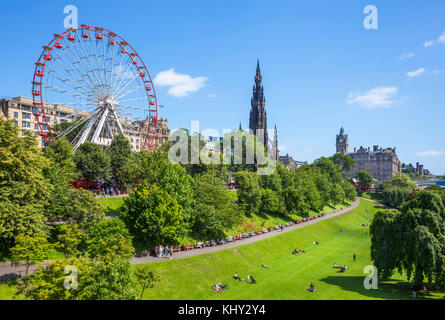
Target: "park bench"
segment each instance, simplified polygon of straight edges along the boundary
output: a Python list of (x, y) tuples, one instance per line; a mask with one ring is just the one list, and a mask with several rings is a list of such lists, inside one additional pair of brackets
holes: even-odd
[(179, 252), (180, 251), (180, 247), (176, 246), (175, 246), (171, 248), (172, 250), (172, 252)]
[(203, 244), (200, 242), (198, 242), (194, 244), (194, 247), (195, 249), (199, 249), (203, 248)]
[(188, 245), (183, 244), (182, 246), (182, 250), (184, 251), (188, 251), (193, 249), (194, 246), (192, 244), (188, 244)]
[(259, 235), (263, 233), (261, 230), (257, 230), (255, 233), (257, 234), (255, 235)]

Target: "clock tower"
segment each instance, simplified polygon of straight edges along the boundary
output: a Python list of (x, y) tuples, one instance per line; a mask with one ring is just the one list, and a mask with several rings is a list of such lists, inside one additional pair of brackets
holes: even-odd
[(344, 133), (344, 130), (343, 125), (340, 130), (340, 132), (336, 137), (336, 152), (338, 153), (347, 154), (348, 152), (348, 135)]

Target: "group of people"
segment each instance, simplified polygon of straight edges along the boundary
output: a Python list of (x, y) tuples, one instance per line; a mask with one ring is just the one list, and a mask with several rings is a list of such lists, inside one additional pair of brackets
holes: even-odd
[[(247, 275), (247, 279), (250, 283), (255, 284), (256, 284), (256, 280), (250, 275)], [(235, 272), (234, 277), (233, 275), (234, 280), (242, 281), (246, 280), (239, 277), (237, 272)], [(269, 267), (263, 264), (262, 267), (266, 268), (270, 268)]]
[(334, 261), (333, 268), (339, 269), (339, 272), (345, 272), (347, 270), (347, 266), (345, 265), (343, 265), (337, 266), (335, 262)]
[(299, 249), (301, 250), (294, 249), (292, 252), (292, 254), (295, 254), (293, 255), (300, 253), (306, 253), (304, 249), (303, 250)]
[(223, 293), (224, 290), (228, 289), (228, 285), (226, 285), (228, 284), (224, 285), (220, 283), (215, 284), (212, 288), (215, 291), (221, 293)]
[(165, 248), (161, 245), (158, 245), (156, 248), (156, 255), (159, 257), (167, 257), (169, 254), (170, 258), (171, 260), (173, 252), (171, 247), (170, 249), (167, 245)]

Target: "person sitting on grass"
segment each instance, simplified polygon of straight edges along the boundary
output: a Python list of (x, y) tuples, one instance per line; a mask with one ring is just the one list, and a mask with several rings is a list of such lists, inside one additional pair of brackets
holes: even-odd
[(236, 272), (233, 277), (236, 281), (237, 280), (241, 281), (243, 280), (239, 277), (237, 272)]
[(338, 267), (334, 261), (333, 268), (339, 268), (339, 265)]
[(315, 293), (316, 291), (315, 287), (314, 286), (312, 282), (310, 285), (310, 288), (307, 288), (308, 291)]
[(292, 252), (292, 254), (297, 254), (298, 252), (297, 248), (296, 250), (295, 248)]
[(217, 292), (222, 293), (222, 289), (220, 288), (218, 284), (215, 284), (212, 288), (213, 290)]
[(256, 280), (251, 276), (249, 276), (250, 278), (250, 283), (252, 284), (256, 284)]
[(315, 243), (313, 240), (313, 244), (318, 245), (319, 243), (315, 241)]
[(270, 267), (264, 264), (260, 265), (264, 268), (268, 268), (267, 269)]

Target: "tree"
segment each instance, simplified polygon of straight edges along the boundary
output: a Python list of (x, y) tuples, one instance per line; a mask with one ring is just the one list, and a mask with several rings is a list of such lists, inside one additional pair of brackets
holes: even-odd
[(269, 189), (261, 189), (261, 212), (266, 214), (270, 214), (273, 215), (278, 213), (279, 211), (280, 205), (279, 200), (276, 194), (273, 190)]
[(360, 187), (369, 187), (371, 186), (373, 182), (373, 178), (370, 172), (369, 172), (365, 170), (360, 170), (356, 172), (356, 178)]
[(422, 290), (424, 278), (426, 277), (430, 285), (435, 279), (436, 285), (445, 286), (445, 228), (443, 219), (440, 214), (427, 209), (417, 208), (412, 208), (408, 206), (402, 206), (402, 212), (391, 210), (384, 210), (380, 211), (376, 214), (370, 227), (371, 241), (371, 257), (380, 274), (384, 278), (390, 277), (396, 268), (400, 274), (405, 272), (409, 281), (413, 279), (415, 290)]
[(130, 196), (125, 198), (124, 202), (120, 210), (120, 217), (125, 223), (130, 232), (138, 242), (146, 245), (167, 244), (177, 244), (180, 232), (183, 212), (182, 208), (174, 198), (164, 190), (160, 188), (155, 184), (149, 184), (145, 181), (136, 188)]
[[(60, 259), (52, 261), (46, 266), (39, 266), (38, 270), (32, 274), (20, 279), (17, 294), (23, 294), (27, 299), (40, 300), (132, 300), (136, 298), (135, 284), (131, 276), (130, 265), (129, 261), (112, 256), (112, 259), (90, 259), (82, 257), (78, 258)], [(73, 277), (73, 288), (69, 289), (65, 288), (66, 280), (69, 276)], [(71, 273), (65, 273), (66, 270)]]
[(140, 299), (142, 299), (145, 289), (153, 287), (154, 285), (158, 280), (158, 276), (151, 270), (149, 265), (147, 264), (139, 264), (141, 265), (136, 265), (134, 269), (134, 275), (136, 279), (136, 282), (140, 285), (142, 289), (141, 292)]
[(356, 200), (357, 194), (354, 185), (348, 181), (343, 181), (342, 183), (342, 187), (345, 194), (345, 197), (347, 200), (354, 201)]
[(182, 208), (183, 211), (181, 227), (178, 231), (181, 235), (185, 235), (189, 228), (191, 217), (191, 211), (193, 204), (193, 198), (192, 178), (181, 165), (170, 163), (166, 153), (158, 149), (148, 152), (139, 152), (135, 154), (135, 160), (133, 166), (132, 176), (134, 181), (145, 181), (149, 184), (155, 184), (166, 192), (175, 199)]
[(342, 172), (345, 171), (351, 171), (352, 169), (355, 165), (355, 161), (348, 155), (340, 153), (337, 153), (329, 159), (333, 161), (333, 162), (340, 166)]
[(0, 240), (0, 246), (7, 250), (14, 244), (14, 238), (20, 234), (37, 234), (46, 233), (47, 229), (44, 223), (45, 219), (42, 213), (45, 204), (51, 191), (52, 186), (42, 172), (50, 167), (50, 161), (43, 155), (41, 150), (37, 145), (35, 137), (27, 133), (24, 137), (19, 137), (18, 133), (18, 128), (13, 125), (11, 121), (7, 121), (0, 119)]
[(192, 232), (196, 235), (207, 239), (224, 237), (224, 230), (230, 229), (242, 220), (242, 213), (237, 210), (232, 202), (231, 196), (225, 185), (221, 183), (220, 179), (215, 172), (209, 172), (196, 176), (193, 180), (194, 207), (191, 219), (192, 223)]
[(120, 134), (119, 135), (115, 135), (113, 140), (107, 151), (110, 161), (110, 167), (113, 177), (117, 180), (119, 184), (123, 185), (127, 183), (131, 182), (129, 163), (132, 157), (132, 148), (129, 140), (124, 135)]
[(261, 202), (261, 196), (259, 184), (258, 174), (245, 171), (241, 171), (236, 173), (235, 177), (235, 181), (238, 192), (238, 199), (239, 203), (245, 205), (247, 213), (257, 213), (260, 208)]
[(100, 146), (91, 142), (85, 142), (79, 146), (74, 155), (74, 161), (76, 165), (78, 173), (80, 179), (85, 179), (88, 181), (93, 181), (97, 179), (107, 179), (110, 175), (110, 159), (107, 153), (102, 150)]
[(401, 211), (405, 212), (409, 209), (414, 209), (416, 208), (425, 210), (429, 210), (436, 213), (440, 214), (442, 218), (445, 218), (445, 206), (441, 198), (438, 194), (425, 190), (414, 193), (412, 199), (404, 203), (401, 209)]
[(74, 156), (73, 151), (73, 146), (67, 141), (65, 137), (58, 140), (51, 143), (48, 147), (44, 149), (44, 155), (51, 161), (51, 165), (44, 172), (45, 176), (50, 180), (53, 185), (61, 185), (65, 186), (68, 182), (74, 180), (76, 177), (76, 165), (73, 159)]
[(93, 258), (100, 257), (109, 257), (114, 256), (128, 260), (133, 256), (134, 250), (132, 243), (132, 238), (123, 221), (118, 218), (109, 219), (103, 220), (93, 225), (89, 230), (87, 244), (87, 249), (89, 256)]
[(72, 226), (66, 226), (65, 224), (64, 229), (62, 233), (57, 235), (57, 242), (54, 246), (64, 252), (65, 258), (76, 256), (81, 252), (78, 249), (78, 247), (83, 240), (83, 234), (81, 230), (74, 225)]
[(11, 255), (11, 259), (14, 261), (24, 261), (24, 265), (26, 266), (26, 274), (28, 274), (28, 270), (31, 265), (38, 263), (44, 260), (47, 256), (49, 246), (45, 237), (37, 235), (32, 236), (21, 234), (23, 235), (18, 235), (15, 239), (15, 245), (10, 249)]
[(104, 213), (102, 208), (98, 202), (95, 196), (92, 192), (82, 189), (75, 189), (70, 186), (64, 186), (58, 185), (53, 191), (45, 209), (45, 214), (48, 220), (53, 223), (62, 221), (66, 223), (72, 223), (77, 225), (81, 230), (86, 231), (91, 225), (104, 217)]

